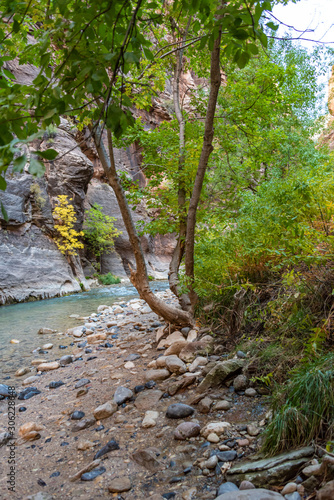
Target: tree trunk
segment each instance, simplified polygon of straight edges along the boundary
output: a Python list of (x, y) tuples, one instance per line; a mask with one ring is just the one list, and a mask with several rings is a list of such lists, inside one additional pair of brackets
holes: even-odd
[(194, 278), (194, 252), (195, 238), (196, 216), (204, 179), (210, 155), (213, 150), (214, 124), (214, 119), (221, 80), (220, 67), (220, 56), (221, 28), (218, 36), (215, 41), (211, 55), (210, 84), (210, 91), (206, 116), (205, 123), (204, 139), (195, 180), (189, 206), (187, 220), (185, 251), (185, 271), (187, 279), (187, 284), (189, 288), (189, 296), (191, 303), (192, 312), (193, 311), (198, 298), (196, 293), (193, 288)]
[(179, 299), (180, 304), (184, 310), (189, 310), (191, 304), (187, 294), (182, 294), (179, 285), (179, 268), (184, 254), (186, 234), (186, 195), (184, 175), (185, 157), (185, 121), (180, 104), (180, 80), (183, 64), (184, 45), (192, 18), (190, 16), (182, 40), (180, 49), (176, 52), (176, 61), (173, 85), (173, 98), (175, 114), (179, 125), (179, 149), (178, 172), (178, 206), (179, 230), (177, 244), (174, 250), (169, 269), (169, 277), (170, 289)]
[(137, 290), (141, 298), (146, 301), (152, 310), (157, 314), (161, 316), (167, 321), (174, 324), (182, 326), (194, 324), (193, 316), (187, 312), (167, 304), (154, 295), (149, 286), (146, 265), (139, 237), (133, 221), (131, 212), (129, 207), (115, 167), (111, 132), (107, 130), (109, 157), (103, 143), (101, 131), (99, 128), (94, 134), (94, 141), (97, 149), (98, 155), (110, 185), (115, 193), (122, 216), (129, 238), (132, 249), (135, 257), (136, 269), (130, 269), (131, 273), (131, 281)]

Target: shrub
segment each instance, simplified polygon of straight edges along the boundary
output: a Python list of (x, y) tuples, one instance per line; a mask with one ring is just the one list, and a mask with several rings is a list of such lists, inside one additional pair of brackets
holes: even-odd
[(334, 425), (334, 355), (330, 354), (305, 364), (294, 372), (284, 388), (275, 396), (273, 404), (273, 418), (266, 430), (264, 435), (263, 452), (272, 455), (294, 447), (310, 444), (314, 439), (321, 438), (331, 439)]
[(97, 275), (98, 278), (100, 282), (104, 285), (111, 285), (120, 283), (121, 281), (119, 277), (115, 276), (111, 273), (109, 271), (109, 273), (102, 275)]
[(57, 200), (58, 204), (53, 211), (53, 216), (56, 223), (54, 227), (58, 235), (55, 239), (56, 244), (61, 252), (66, 255), (74, 255), (77, 253), (77, 249), (83, 248), (85, 246), (77, 239), (84, 234), (82, 231), (79, 232), (74, 229), (74, 225), (77, 220), (74, 208), (70, 203), (66, 195), (60, 195)]
[(86, 219), (84, 225), (84, 233), (85, 239), (89, 248), (96, 257), (101, 257), (101, 253), (110, 253), (114, 248), (114, 239), (122, 233), (115, 228), (114, 225), (115, 218), (105, 215), (102, 211), (102, 207), (95, 203), (86, 213)]

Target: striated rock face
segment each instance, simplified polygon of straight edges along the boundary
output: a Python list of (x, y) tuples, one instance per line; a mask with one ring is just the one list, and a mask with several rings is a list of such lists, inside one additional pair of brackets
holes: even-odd
[[(77, 146), (74, 138), (65, 130), (57, 129), (57, 134), (51, 139), (53, 144), (47, 144), (51, 138), (45, 140), (38, 146), (42, 149), (52, 147), (62, 154), (69, 149), (73, 150), (58, 161), (47, 163), (45, 177), (37, 179), (25, 171), (21, 174), (14, 174), (9, 170), (6, 175), (7, 187), (5, 192), (0, 191), (0, 198), (6, 210), (8, 217), (7, 223), (0, 212), (0, 304), (25, 301), (31, 298), (48, 298), (81, 291), (80, 286), (67, 259), (60, 253), (52, 238), (54, 232), (52, 212), (57, 196), (61, 193), (73, 198), (72, 202), (76, 210), (78, 220), (77, 229), (81, 227), (83, 219), (83, 204), (88, 183), (93, 174), (93, 165)], [(81, 282), (80, 263), (73, 267)]]

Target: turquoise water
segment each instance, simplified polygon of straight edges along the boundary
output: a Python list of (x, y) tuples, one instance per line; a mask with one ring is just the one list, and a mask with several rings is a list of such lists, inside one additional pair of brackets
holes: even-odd
[[(52, 328), (60, 332), (84, 323), (68, 316), (75, 314), (82, 316), (88, 316), (96, 311), (99, 305), (111, 305), (122, 300), (129, 300), (138, 296), (136, 289), (131, 285), (118, 284), (105, 287), (97, 288), (90, 291), (63, 297), (39, 301), (16, 304), (0, 307), (0, 384), (6, 376), (12, 376), (17, 368), (30, 365), (33, 356), (32, 351), (46, 343), (52, 342), (55, 346), (48, 354), (37, 356), (52, 360), (70, 352), (70, 347), (66, 349), (59, 349), (58, 345), (69, 345), (72, 341), (71, 337), (57, 336), (56, 334), (44, 335), (37, 335), (38, 330), (42, 327)], [(168, 281), (158, 281), (151, 283), (152, 291), (158, 291), (168, 289)], [(10, 344), (11, 339), (18, 339), (20, 344)]]

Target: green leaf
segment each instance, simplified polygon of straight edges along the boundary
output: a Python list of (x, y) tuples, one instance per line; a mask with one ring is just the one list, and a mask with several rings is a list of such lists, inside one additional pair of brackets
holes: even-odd
[(278, 30), (279, 26), (280, 25), (277, 25), (270, 21), (271, 22), (269, 22), (265, 25), (271, 29), (271, 30), (276, 31)]
[(240, 69), (244, 68), (247, 64), (248, 63), (250, 58), (250, 53), (243, 51), (236, 61), (237, 64)]
[(248, 45), (247, 43), (247, 50), (253, 54), (256, 55), (259, 53), (258, 47), (254, 44), (253, 43), (249, 43)]
[(23, 155), (15, 159), (13, 163), (13, 172), (22, 172), (25, 165), (27, 161), (27, 158), (25, 154), (23, 154)]
[(2, 202), (0, 202), (1, 206), (1, 211), (3, 215), (4, 220), (7, 222), (8, 222), (9, 218), (8, 219), (8, 215), (4, 206)]
[(52, 149), (49, 149), (45, 151), (41, 151), (37, 150), (32, 153), (36, 154), (41, 157), (48, 160), (53, 160), (58, 156), (58, 152), (56, 150)]
[(45, 170), (45, 166), (39, 161), (34, 158), (31, 158), (29, 168), (29, 172), (33, 175), (37, 176), (38, 177), (42, 177), (44, 174)]
[(5, 178), (1, 175), (0, 176), (0, 189), (4, 191), (6, 189), (7, 185)]

